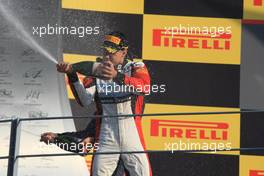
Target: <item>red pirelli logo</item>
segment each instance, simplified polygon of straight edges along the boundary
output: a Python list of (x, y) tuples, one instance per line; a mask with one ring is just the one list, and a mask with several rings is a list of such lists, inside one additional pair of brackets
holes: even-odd
[(262, 6), (263, 4), (263, 0), (253, 0), (253, 5), (256, 6)]
[(156, 136), (163, 137), (178, 138), (197, 139), (218, 140), (227, 140), (228, 138), (228, 130), (229, 126), (227, 123), (209, 122), (186, 121), (174, 120), (165, 120), (153, 119), (152, 118), (151, 123), (150, 135), (154, 137), (158, 137)]
[(186, 48), (194, 48), (207, 49), (226, 50), (230, 50), (231, 41), (230, 40), (232, 37), (232, 35), (227, 33), (216, 33), (216, 37), (215, 35), (213, 38), (211, 34), (196, 34), (196, 31), (188, 31), (188, 34), (181, 34), (176, 31), (172, 30), (158, 29), (153, 29), (153, 36), (152, 45), (158, 47), (165, 47)]
[(264, 170), (250, 170), (249, 172), (249, 176), (264, 176)]

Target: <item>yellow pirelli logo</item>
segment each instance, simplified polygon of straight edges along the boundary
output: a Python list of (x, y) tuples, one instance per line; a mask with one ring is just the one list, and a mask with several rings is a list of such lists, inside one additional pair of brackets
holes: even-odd
[(241, 20), (219, 19), (192, 17), (165, 16), (153, 15), (144, 15), (143, 42), (143, 59), (150, 60), (193, 62), (206, 63), (233, 64), (240, 64), (240, 49), (241, 41), (240, 37), (241, 33), (241, 28), (240, 26)]
[(177, 139), (186, 138), (193, 139), (214, 140), (227, 140), (228, 138), (228, 130), (229, 126), (228, 123), (216, 122), (218, 123), (212, 122), (206, 122), (179, 120), (168, 120), (156, 119), (152, 119), (151, 122), (151, 126), (150, 135), (156, 137), (161, 136), (159, 137), (179, 138)]
[[(218, 50), (230, 50), (231, 41), (232, 35), (231, 33), (216, 33), (212, 34), (211, 32), (206, 34), (197, 33), (194, 31), (189, 31), (189, 35), (184, 32), (178, 33), (177, 31), (160, 29), (153, 29), (153, 35), (152, 46), (161, 47), (165, 47), (186, 48), (195, 48), (199, 49)], [(216, 35), (212, 38), (211, 35)]]
[(253, 156), (241, 155), (240, 158), (240, 176), (264, 176), (264, 157), (262, 156)]
[[(169, 116), (161, 116), (163, 117), (156, 116), (143, 118), (143, 130), (146, 143), (147, 149), (152, 150), (166, 150), (170, 146), (177, 150), (209, 150), (212, 148), (222, 150), (224, 149), (229, 150), (233, 148), (240, 148), (240, 114), (212, 114), (210, 115), (191, 115)], [(178, 112), (212, 112), (239, 111), (239, 108), (220, 108), (216, 107), (194, 106), (173, 105), (153, 104), (146, 104), (144, 113), (149, 114), (147, 113)], [(227, 154), (238, 155), (239, 151), (217, 151), (216, 154)], [(185, 148), (175, 148), (175, 146), (180, 147), (180, 146)], [(205, 153), (212, 153), (207, 151)]]
[(244, 0), (244, 17), (243, 17), (244, 19), (253, 20), (264, 20), (264, 0)]

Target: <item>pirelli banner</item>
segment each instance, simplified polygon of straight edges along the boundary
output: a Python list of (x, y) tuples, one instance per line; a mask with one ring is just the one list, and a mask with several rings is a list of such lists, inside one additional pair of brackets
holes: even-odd
[[(148, 15), (144, 15), (143, 48), (143, 58), (147, 60), (172, 61), (184, 62), (203, 63), (235, 64), (240, 64), (240, 45), (237, 44), (240, 43), (241, 27), (239, 24), (239, 20), (219, 19), (210, 18), (194, 17), (166, 16)], [(156, 20), (156, 24), (152, 22)]]
[[(129, 49), (137, 59), (142, 60), (148, 68), (152, 79), (152, 85), (156, 85), (164, 91), (152, 92), (146, 99), (145, 113), (196, 112), (214, 112), (237, 111), (245, 109), (264, 108), (263, 82), (264, 78), (263, 64), (264, 38), (264, 0), (225, 0), (221, 1), (215, 0), (206, 1), (198, 0), (180, 1), (158, 0), (136, 0), (132, 1), (116, 0), (95, 2), (91, 0), (62, 0), (62, 26), (87, 26), (93, 31), (89, 34), (81, 35), (63, 35), (63, 43), (64, 61), (75, 62), (86, 60), (93, 61), (103, 53), (100, 47), (105, 34), (116, 30), (124, 33), (130, 42)], [(152, 116), (143, 118), (143, 130), (148, 150), (168, 150), (168, 153), (153, 153), (149, 154), (154, 175), (173, 175), (190, 176), (194, 175), (227, 176), (253, 176), (264, 175), (264, 152), (254, 150), (246, 151), (223, 151), (223, 149), (229, 149), (263, 147), (264, 143), (262, 139), (264, 135), (262, 113), (246, 113), (241, 114), (188, 115), (174, 116)], [(91, 115), (95, 109), (85, 110), (77, 105), (69, 88), (68, 93), (74, 115)], [(205, 150), (202, 152), (177, 153), (177, 150)], [(87, 122), (81, 122), (75, 121), (79, 130), (86, 127)], [(88, 168), (91, 164), (91, 158), (87, 157)]]

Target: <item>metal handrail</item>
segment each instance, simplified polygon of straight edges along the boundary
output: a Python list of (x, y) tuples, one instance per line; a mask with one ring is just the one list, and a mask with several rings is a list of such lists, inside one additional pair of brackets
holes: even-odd
[[(209, 112), (185, 112), (167, 113), (158, 113), (140, 114), (129, 114), (111, 115), (98, 115), (80, 116), (70, 116), (52, 117), (33, 118), (29, 118), (23, 117), (25, 118), (18, 118), (19, 122), (22, 121), (42, 120), (49, 120), (68, 119), (75, 119), (100, 118), (106, 118), (121, 117), (125, 117), (144, 116), (171, 116), (194, 115), (210, 115), (227, 114), (231, 114), (250, 113), (259, 113), (264, 112), (264, 109), (254, 109), (256, 110), (251, 110), (233, 111), (227, 111)], [(13, 121), (11, 120), (0, 120), (0, 123), (9, 122)]]
[(225, 150), (218, 150), (220, 149), (212, 150), (173, 150), (173, 152), (170, 150), (155, 150), (137, 151), (133, 151), (111, 152), (98, 152), (82, 154), (74, 153), (47, 154), (27, 155), (19, 155), (15, 156), (15, 150), (16, 138), (17, 128), (20, 122), (26, 121), (41, 120), (50, 120), (67, 119), (71, 119), (76, 118), (74, 119), (93, 118), (103, 118), (124, 117), (147, 116), (179, 116), (186, 115), (184, 116), (195, 115), (206, 115), (229, 114), (252, 113), (263, 113), (264, 111), (263, 109), (252, 109), (250, 110), (233, 111), (213, 112), (191, 112), (173, 113), (163, 113), (141, 114), (131, 114), (109, 115), (101, 115), (79, 116), (75, 116), (55, 117), (33, 118), (15, 118), (3, 120), (0, 120), (0, 123), (4, 123), (11, 122), (10, 141), (10, 146), (14, 146), (9, 148), (9, 156), (4, 156), (0, 157), (0, 159), (8, 159), (8, 176), (13, 176), (14, 170), (14, 165), (15, 161), (19, 158), (32, 157), (41, 157), (64, 156), (68, 156), (79, 155), (83, 156), (88, 155), (113, 154), (117, 154), (144, 153), (170, 152), (175, 153), (192, 153), (203, 152), (222, 151), (220, 152), (227, 151), (246, 151), (255, 150), (264, 151), (264, 147), (248, 148), (236, 148)]
[(21, 158), (38, 157), (44, 157), (63, 156), (78, 156), (97, 155), (103, 155), (122, 154), (130, 154), (137, 153), (135, 154), (152, 153), (190, 153), (209, 152), (221, 152), (240, 151), (251, 151), (253, 150), (264, 151), (264, 147), (253, 147), (249, 148), (237, 148), (225, 149), (221, 150), (219, 149), (201, 150), (153, 150), (135, 151), (129, 151), (111, 152), (97, 152), (81, 153), (68, 153), (50, 154), (44, 154), (26, 155), (18, 155), (17, 158)]

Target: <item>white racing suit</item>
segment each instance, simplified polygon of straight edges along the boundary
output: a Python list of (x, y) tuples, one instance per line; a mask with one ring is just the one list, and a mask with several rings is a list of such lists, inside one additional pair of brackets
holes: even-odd
[[(117, 77), (113, 80), (104, 80), (97, 78), (89, 78), (82, 84), (75, 76), (71, 76), (70, 85), (74, 95), (81, 106), (89, 106), (92, 101), (96, 102), (98, 111), (103, 115), (109, 116), (121, 115), (120, 117), (111, 117), (99, 119), (97, 125), (99, 125), (98, 129), (99, 135), (99, 149), (95, 152), (115, 152), (138, 151), (144, 151), (145, 147), (141, 125), (141, 116), (131, 117), (122, 117), (123, 114), (142, 114), (144, 107), (144, 95), (149, 93), (150, 83), (150, 78), (146, 66), (141, 62), (130, 62), (126, 61), (123, 65), (119, 65)], [(152, 174), (148, 157), (146, 153), (135, 154), (134, 152), (130, 154), (104, 154), (94, 155), (92, 167), (92, 176), (111, 176), (115, 170), (120, 159), (123, 161), (125, 168), (131, 176), (148, 176)]]

